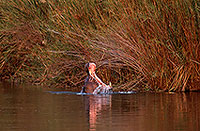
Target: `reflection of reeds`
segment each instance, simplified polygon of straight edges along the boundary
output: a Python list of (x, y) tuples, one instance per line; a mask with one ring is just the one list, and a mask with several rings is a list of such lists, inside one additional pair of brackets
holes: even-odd
[(1, 1), (0, 17), (1, 38), (0, 36), (1, 63), (0, 67), (1, 79), (18, 77), (41, 83), (49, 81), (63, 87), (65, 85), (70, 87), (75, 86), (81, 86), (84, 78), (84, 63), (91, 61), (99, 64), (98, 74), (107, 84), (110, 80), (115, 85), (124, 85), (118, 88), (131, 89), (142, 86), (148, 89), (174, 91), (184, 91), (190, 89), (194, 90), (199, 88), (200, 70), (199, 66), (200, 62), (199, 31), (199, 2), (195, 0), (177, 1), (132, 1), (123, 0), (113, 1), (94, 1), (90, 0), (82, 1), (72, 1), (54, 0), (44, 1), (32, 0), (24, 1), (22, 0), (6, 2), (6, 0)]

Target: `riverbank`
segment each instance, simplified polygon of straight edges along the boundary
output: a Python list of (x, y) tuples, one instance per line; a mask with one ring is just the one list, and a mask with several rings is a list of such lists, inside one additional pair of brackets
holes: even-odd
[(12, 0), (9, 2), (2, 0), (0, 6), (0, 49), (1, 53), (0, 58), (0, 80), (19, 82), (27, 82), (35, 84), (44, 84), (50, 87), (66, 88), (81, 87), (86, 76), (84, 69), (84, 65), (88, 62), (94, 62), (97, 66), (97, 75), (107, 84), (111, 81), (115, 90), (129, 90), (178, 91), (200, 90), (200, 47), (199, 43), (200, 35), (200, 14), (199, 10), (200, 4), (198, 0), (174, 1), (135, 1), (122, 0), (116, 1), (94, 1), (90, 0), (82, 1), (69, 1), (55, 0), (43, 1), (34, 0), (24, 1), (20, 0), (16, 1)]

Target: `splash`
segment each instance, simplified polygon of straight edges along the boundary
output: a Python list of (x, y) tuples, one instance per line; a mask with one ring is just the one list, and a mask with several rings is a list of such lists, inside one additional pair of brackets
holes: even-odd
[(111, 90), (107, 90), (106, 88), (106, 91), (101, 91), (101, 90), (94, 93), (83, 93), (79, 92), (65, 91), (47, 91), (48, 93), (60, 95), (61, 94), (76, 95), (82, 95), (80, 96), (89, 95), (117, 95), (115, 94), (126, 95), (134, 94), (137, 92), (135, 91), (122, 91), (114, 92)]
[(104, 85), (106, 84), (103, 85), (99, 84), (99, 85), (93, 92), (93, 94), (109, 94), (113, 92), (112, 89), (113, 88), (109, 85)]

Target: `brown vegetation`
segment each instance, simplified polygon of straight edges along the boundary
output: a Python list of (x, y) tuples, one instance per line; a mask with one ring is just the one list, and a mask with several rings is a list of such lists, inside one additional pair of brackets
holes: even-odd
[(85, 62), (94, 62), (98, 65), (97, 73), (100, 78), (107, 83), (111, 81), (115, 88), (128, 90), (139, 89), (152, 90), (177, 91), (200, 90), (200, 46), (199, 42), (200, 32), (199, 28), (200, 24), (200, 3), (196, 0), (156, 1), (152, 0), (146, 1), (142, 1), (138, 0), (134, 1), (125, 0), (109, 1), (94, 1), (90, 0), (82, 1), (74, 1), (52, 0), (46, 1), (29, 0), (25, 1), (21, 0), (16, 1), (12, 0), (9, 2), (2, 0), (0, 14), (1, 14), (0, 23), (1, 32), (0, 35), (0, 48), (1, 52), (0, 61), (0, 77), (2, 80), (9, 79), (14, 79), (17, 81), (29, 81), (35, 83), (44, 83), (50, 85), (55, 85), (58, 87), (81, 87), (85, 76), (84, 69)]

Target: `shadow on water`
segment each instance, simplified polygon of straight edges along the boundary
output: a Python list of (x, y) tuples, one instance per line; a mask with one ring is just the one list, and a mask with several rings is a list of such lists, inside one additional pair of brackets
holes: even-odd
[(96, 130), (107, 130), (124, 131), (135, 130), (142, 131), (151, 130), (155, 131), (188, 130), (199, 130), (200, 124), (200, 102), (199, 104), (200, 93), (196, 92), (186, 93), (176, 93), (172, 94), (166, 93), (138, 93), (126, 95), (122, 94), (104, 95), (98, 95), (54, 94), (47, 92), (48, 89), (37, 87), (32, 87), (28, 85), (18, 86), (12, 86), (9, 84), (0, 83), (0, 130), (66, 130), (75, 131), (82, 130), (80, 131), (89, 130), (93, 131)]

